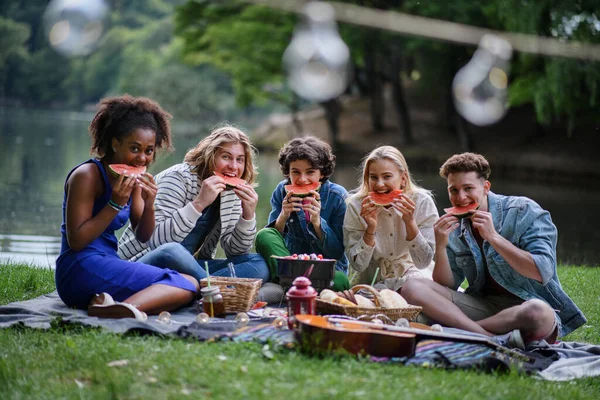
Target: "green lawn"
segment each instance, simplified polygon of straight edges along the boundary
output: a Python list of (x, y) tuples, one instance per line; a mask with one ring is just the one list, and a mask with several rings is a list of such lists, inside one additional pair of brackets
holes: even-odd
[[(0, 329), (0, 399), (59, 398), (145, 398), (160, 399), (183, 398), (237, 399), (242, 398), (293, 399), (377, 399), (381, 398), (472, 399), (595, 399), (600, 397), (600, 377), (560, 383), (548, 382), (517, 374), (491, 375), (473, 372), (434, 370), (396, 365), (383, 365), (348, 357), (319, 359), (284, 350), (276, 352), (274, 359), (264, 358), (259, 344), (204, 344), (185, 340), (133, 335), (123, 336), (88, 328), (70, 327), (41, 331), (24, 328)], [(600, 344), (600, 269), (580, 267), (560, 267), (559, 273), (563, 286), (588, 317), (589, 323), (564, 339)], [(34, 297), (54, 289), (53, 271), (13, 265), (0, 267), (0, 304)], [(108, 362), (127, 359), (126, 365), (109, 367)]]

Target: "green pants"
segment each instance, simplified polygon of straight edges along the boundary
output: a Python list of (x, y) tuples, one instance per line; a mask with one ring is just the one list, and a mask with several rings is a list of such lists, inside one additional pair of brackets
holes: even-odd
[[(292, 255), (285, 245), (283, 237), (277, 229), (273, 228), (265, 228), (257, 232), (255, 244), (256, 251), (263, 256), (269, 266), (271, 278), (274, 282), (278, 282), (277, 269), (277, 260), (271, 257), (272, 255), (282, 257)], [(349, 281), (347, 275), (340, 271), (336, 270), (333, 280), (334, 284), (331, 290), (338, 291), (350, 289)]]

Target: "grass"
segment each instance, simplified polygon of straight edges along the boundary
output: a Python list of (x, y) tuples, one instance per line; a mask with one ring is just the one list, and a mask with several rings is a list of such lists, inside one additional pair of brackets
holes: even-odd
[[(125, 399), (145, 398), (160, 399), (183, 398), (235, 399), (242, 398), (293, 399), (361, 399), (408, 398), (445, 399), (596, 399), (600, 392), (600, 379), (592, 378), (566, 382), (548, 382), (517, 374), (497, 375), (463, 371), (449, 371), (373, 363), (351, 357), (315, 358), (291, 351), (276, 351), (273, 359), (264, 357), (259, 344), (241, 344), (227, 343), (211, 344), (156, 336), (118, 335), (95, 329), (76, 327), (53, 328), (47, 331), (17, 327), (0, 330), (0, 391), (2, 399), (109, 398)], [(600, 344), (600, 310), (597, 306), (600, 295), (600, 269), (581, 267), (560, 267), (559, 274), (563, 286), (588, 317), (589, 323), (564, 339)], [(0, 304), (34, 297), (54, 289), (52, 271), (13, 265), (0, 266)], [(127, 365), (108, 367), (108, 362), (127, 359)]]

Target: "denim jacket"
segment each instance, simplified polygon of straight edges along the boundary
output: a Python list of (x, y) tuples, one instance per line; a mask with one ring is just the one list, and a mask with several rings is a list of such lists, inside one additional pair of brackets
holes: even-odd
[[(321, 202), (321, 227), (324, 238), (322, 242), (317, 236), (311, 223), (307, 223), (304, 212), (293, 212), (286, 222), (283, 235), (287, 249), (292, 253), (322, 254), (326, 258), (338, 259), (335, 266), (337, 270), (347, 273), (348, 267), (348, 261), (344, 252), (343, 235), (343, 223), (346, 210), (345, 200), (348, 194), (344, 187), (326, 180), (319, 190)], [(290, 183), (287, 179), (278, 184), (271, 197), (271, 204), (272, 210), (269, 216), (268, 227), (273, 227), (282, 209), (282, 203), (286, 193), (284, 186)]]
[(471, 223), (469, 219), (462, 219), (460, 228), (450, 234), (447, 252), (454, 279), (455, 290), (466, 278), (469, 284), (466, 293), (476, 293), (482, 290), (485, 280), (485, 269), (483, 257), (485, 257), (490, 274), (496, 282), (513, 294), (525, 300), (540, 299), (548, 303), (557, 313), (562, 324), (559, 336), (564, 336), (582, 325), (587, 321), (584, 315), (563, 290), (557, 275), (556, 256), (557, 230), (551, 219), (550, 214), (531, 199), (523, 197), (497, 195), (489, 191), (488, 198), (488, 210), (492, 216), (495, 230), (515, 246), (530, 253), (542, 277), (542, 282), (525, 277), (512, 268), (496, 251), (488, 242), (483, 242), (483, 255), (471, 230)]

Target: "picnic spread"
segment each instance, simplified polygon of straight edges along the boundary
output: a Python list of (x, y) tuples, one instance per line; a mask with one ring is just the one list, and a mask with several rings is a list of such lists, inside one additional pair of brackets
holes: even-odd
[(0, 327), (5, 328), (16, 325), (23, 325), (31, 328), (48, 329), (55, 325), (72, 324), (103, 328), (115, 333), (139, 332), (174, 336), (206, 342), (219, 342), (223, 341), (268, 343), (273, 346), (311, 354), (329, 355), (337, 353), (358, 354), (369, 357), (371, 361), (453, 369), (475, 369), (483, 371), (503, 371), (516, 370), (549, 380), (565, 380), (600, 375), (600, 346), (565, 342), (550, 345), (544, 341), (530, 343), (525, 351), (509, 348), (504, 337), (490, 338), (486, 336), (451, 328), (425, 325), (413, 321), (422, 309), (406, 303), (399, 294), (393, 295), (366, 285), (358, 285), (346, 291), (336, 292), (326, 288), (319, 294), (311, 285), (308, 270), (305, 276), (294, 277), (292, 286), (287, 290), (285, 308), (256, 301), (261, 280), (215, 277), (201, 283), (203, 299), (172, 313), (163, 312), (144, 321), (132, 318), (115, 319), (91, 317), (84, 311), (67, 307), (55, 292), (22, 302), (16, 302), (0, 307)]

